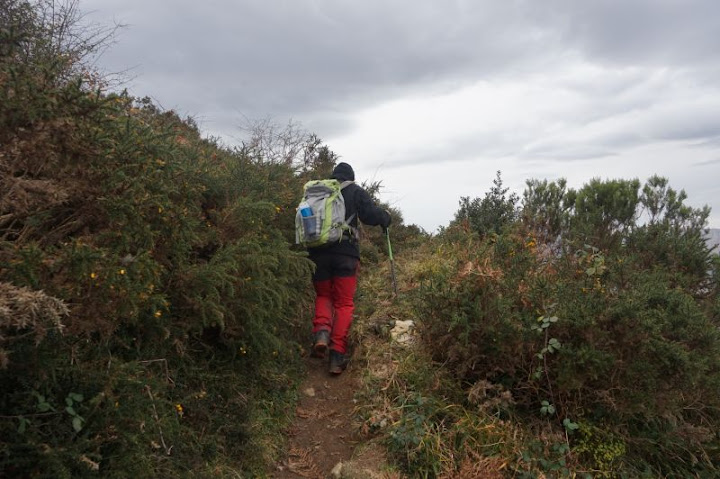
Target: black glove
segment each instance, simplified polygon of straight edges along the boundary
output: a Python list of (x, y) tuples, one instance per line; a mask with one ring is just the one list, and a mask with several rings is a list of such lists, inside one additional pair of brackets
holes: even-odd
[(386, 210), (382, 210), (385, 214), (385, 220), (382, 224), (383, 231), (386, 231), (390, 225), (392, 221), (392, 219), (390, 213)]

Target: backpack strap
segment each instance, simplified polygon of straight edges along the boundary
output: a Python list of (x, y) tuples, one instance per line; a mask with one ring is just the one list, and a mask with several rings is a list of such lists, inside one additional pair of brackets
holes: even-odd
[[(346, 230), (349, 234), (351, 239), (359, 240), (359, 230), (351, 225), (352, 220), (356, 217), (356, 213), (353, 213), (350, 217), (345, 220), (345, 224)], [(351, 180), (346, 180), (348, 181), (344, 181), (340, 184), (340, 188), (341, 192), (345, 187), (355, 183)]]

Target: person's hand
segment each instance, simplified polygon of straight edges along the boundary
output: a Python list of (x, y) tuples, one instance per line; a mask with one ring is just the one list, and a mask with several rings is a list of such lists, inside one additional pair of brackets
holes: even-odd
[(392, 218), (390, 214), (387, 210), (383, 210), (386, 216), (386, 220), (385, 220), (384, 224), (382, 224), (383, 231), (387, 231), (388, 227), (389, 227), (392, 221)]

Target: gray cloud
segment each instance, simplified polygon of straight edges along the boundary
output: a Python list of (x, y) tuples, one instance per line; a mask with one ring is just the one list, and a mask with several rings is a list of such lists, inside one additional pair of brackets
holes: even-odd
[(700, 140), (705, 139), (711, 141), (720, 137), (720, 109), (720, 104), (711, 109), (712, 105), (691, 105), (687, 107), (671, 108), (649, 121), (649, 133), (653, 139), (664, 140)]
[(555, 143), (531, 148), (524, 153), (526, 157), (560, 161), (576, 161), (603, 158), (617, 155), (617, 153), (608, 149), (591, 145), (579, 144), (559, 144)]
[(562, 43), (581, 52), (590, 58), (620, 65), (705, 65), (709, 57), (715, 57), (720, 48), (720, 4), (713, 0), (635, 0), (631, 1), (613, 0), (591, 0), (580, 2), (572, 0), (553, 0), (543, 3), (526, 0), (525, 4), (545, 25), (549, 24)]
[[(161, 98), (192, 92), (205, 97), (201, 105), (234, 109), (250, 116), (311, 117), (316, 114), (344, 115), (353, 109), (447, 82), (460, 83), (485, 78), (510, 77), (521, 78), (530, 72), (551, 69), (572, 50), (587, 58), (622, 65), (654, 64), (684, 66), (697, 64), (720, 51), (720, 3), (711, 0), (679, 2), (668, 0), (598, 0), (579, 2), (570, 0), (503, 2), (452, 1), (447, 2), (300, 0), (280, 3), (257, 0), (200, 2), (176, 0), (171, 9), (160, 2), (88, 0), (85, 8), (111, 12), (118, 21), (130, 23), (127, 31), (121, 35), (119, 44), (107, 54), (111, 63), (121, 70), (135, 65), (140, 76), (163, 71)], [(619, 95), (633, 93), (633, 78), (603, 78), (601, 82), (575, 85), (586, 94)], [(633, 74), (639, 81), (642, 73)]]
[[(408, 93), (433, 84), (465, 81), (514, 69), (523, 70), (545, 58), (541, 29), (531, 25), (510, 4), (469, 2), (433, 3), (368, 1), (363, 3), (329, 0), (284, 2), (280, 9), (277, 3), (264, 1), (216, 2), (175, 1), (171, 10), (157, 3), (136, 1), (110, 2), (103, 0), (103, 11), (113, 12), (116, 19), (129, 24), (116, 48), (107, 54), (111, 63), (123, 69), (136, 65), (138, 74), (143, 76), (156, 69), (168, 76), (166, 85), (177, 90), (182, 84), (201, 85), (212, 91), (215, 104), (231, 106), (252, 116), (276, 115), (297, 116), (325, 109), (344, 113), (350, 109)], [(85, 2), (88, 8), (99, 8), (99, 0)]]
[(696, 162), (691, 165), (694, 167), (700, 167), (716, 165), (720, 165), (720, 158), (715, 158), (717, 159), (711, 159), (704, 161)]
[[(131, 69), (129, 86), (132, 94), (153, 96), (162, 106), (196, 118), (202, 128), (231, 142), (239, 140), (242, 118), (275, 118), (279, 125), (293, 119), (326, 140), (338, 140), (358, 129), (359, 114), (394, 99), (431, 97), (482, 82), (490, 84), (538, 85), (537, 92), (522, 98), (525, 103), (506, 106), (518, 121), (478, 132), (459, 131), (429, 143), (424, 137), (407, 144), (391, 145), (383, 158), (362, 160), (396, 169), (447, 162), (502, 162), (511, 157), (533, 171), (562, 170), (573, 160), (614, 159), (623, 152), (652, 144), (681, 143), (712, 151), (720, 147), (720, 2), (713, 0), (518, 0), (510, 2), (459, 0), (441, 2), (324, 0), (269, 1), (265, 0), (176, 0), (171, 3), (136, 0), (83, 0), (81, 8), (94, 12), (88, 20), (107, 23), (112, 19), (129, 25), (99, 63), (108, 72)], [(707, 168), (717, 165), (714, 159), (694, 164)], [(546, 95), (558, 101), (549, 104)], [(482, 110), (485, 105), (467, 105)]]
[(719, 135), (709, 138), (703, 139), (694, 143), (690, 143), (692, 147), (699, 148), (720, 149), (720, 133)]

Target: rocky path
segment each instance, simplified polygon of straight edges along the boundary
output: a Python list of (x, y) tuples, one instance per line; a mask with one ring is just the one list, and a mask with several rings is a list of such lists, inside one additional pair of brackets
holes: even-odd
[(353, 413), (355, 406), (354, 395), (358, 386), (359, 364), (353, 360), (341, 376), (331, 376), (327, 371), (327, 361), (314, 358), (306, 358), (307, 376), (300, 388), (300, 398), (296, 411), (296, 418), (289, 432), (287, 455), (269, 475), (276, 479), (296, 479), (300, 478), (323, 479), (332, 477), (339, 478), (379, 478), (384, 477), (378, 470), (378, 466), (383, 462), (372, 447), (365, 447), (357, 433), (357, 425), (353, 425)]

